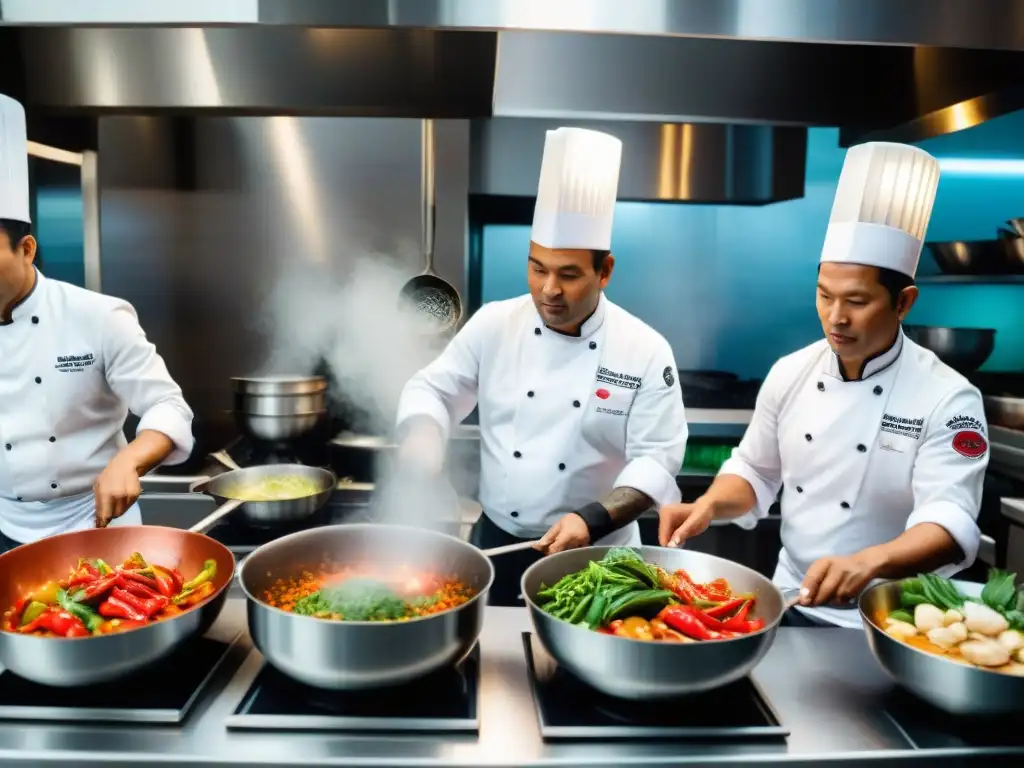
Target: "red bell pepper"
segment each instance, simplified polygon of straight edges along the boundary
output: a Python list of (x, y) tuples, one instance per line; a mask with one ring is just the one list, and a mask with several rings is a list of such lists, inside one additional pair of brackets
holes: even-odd
[(713, 640), (726, 639), (728, 634), (710, 629), (696, 616), (692, 613), (692, 609), (680, 606), (668, 606), (658, 614), (658, 618), (663, 621), (671, 628), (690, 638), (701, 640)]
[(63, 610), (52, 608), (41, 614), (27, 625), (20, 627), (20, 632), (28, 634), (41, 629), (49, 631), (62, 637), (71, 637), (84, 636), (90, 634), (80, 619)]
[[(117, 599), (117, 600), (130, 606), (136, 611), (142, 614), (145, 618), (149, 618), (157, 613), (168, 604), (169, 599), (161, 596), (145, 599), (133, 594), (121, 588), (115, 587), (111, 596)], [(128, 618), (137, 618), (133, 616)]]
[(176, 584), (176, 589), (180, 592), (182, 589), (185, 582), (183, 576), (179, 570), (175, 568), (165, 568), (170, 573)]
[(122, 570), (118, 573), (123, 579), (137, 583), (149, 588), (155, 594), (159, 594), (157, 583), (154, 579), (136, 572), (128, 570)]
[(107, 577), (94, 580), (91, 582), (80, 585), (79, 588), (72, 593), (72, 599), (76, 602), (82, 603), (92, 601), (101, 598), (109, 591), (114, 588), (116, 581), (116, 576), (111, 575)]
[(751, 606), (751, 601), (744, 601), (737, 612), (725, 621), (726, 628), (735, 631), (742, 631), (747, 622), (746, 618)]
[(701, 610), (695, 607), (685, 606), (684, 608), (692, 615), (700, 621), (703, 625), (716, 632), (725, 632), (729, 631), (729, 627), (723, 622), (709, 615), (707, 611)]
[(121, 600), (115, 595), (112, 595), (99, 605), (99, 612), (103, 617), (113, 619), (126, 619), (146, 623), (148, 617), (145, 613), (126, 603)]
[(173, 576), (167, 571), (155, 565), (151, 567), (159, 594), (169, 598), (177, 595), (180, 590), (180, 584), (176, 584)]
[(79, 564), (78, 568), (73, 572), (68, 582), (68, 587), (73, 588), (84, 584), (88, 584), (101, 578), (101, 574), (98, 568), (97, 568), (87, 561), (82, 560)]
[(720, 605), (713, 608), (710, 608), (705, 611), (711, 617), (720, 619), (733, 613), (742, 608), (743, 605), (749, 601), (745, 598), (739, 597), (728, 600)]
[(119, 568), (121, 570), (138, 570), (147, 568), (148, 564), (140, 553), (134, 552), (129, 556)]
[(115, 576), (116, 582), (116, 586), (128, 592), (144, 599), (150, 599), (161, 595), (158, 591), (136, 580), (129, 578), (123, 573), (119, 573)]

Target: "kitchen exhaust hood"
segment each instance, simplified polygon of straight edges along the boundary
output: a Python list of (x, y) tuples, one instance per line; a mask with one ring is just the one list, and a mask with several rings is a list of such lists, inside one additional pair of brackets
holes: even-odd
[(746, 125), (688, 124), (612, 121), (608, 122), (497, 118), (472, 122), (470, 194), (534, 199), (546, 132), (561, 126), (579, 126), (607, 132), (623, 140), (623, 154), (618, 196), (619, 200), (760, 205), (804, 196), (807, 132), (805, 128)]

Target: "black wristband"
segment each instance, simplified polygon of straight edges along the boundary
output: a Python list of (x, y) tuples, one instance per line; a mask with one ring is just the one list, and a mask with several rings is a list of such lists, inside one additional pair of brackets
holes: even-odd
[(598, 502), (592, 502), (574, 512), (583, 519), (587, 525), (589, 532), (591, 546), (618, 528), (606, 507)]

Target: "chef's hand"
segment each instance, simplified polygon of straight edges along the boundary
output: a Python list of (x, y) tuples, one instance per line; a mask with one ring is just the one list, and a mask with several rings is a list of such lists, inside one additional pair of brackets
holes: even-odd
[(430, 418), (421, 418), (411, 424), (404, 439), (400, 443), (398, 452), (401, 465), (423, 473), (429, 476), (435, 476), (441, 473), (445, 457), (444, 441), (440, 427)]
[(587, 523), (577, 513), (568, 513), (552, 526), (533, 548), (546, 554), (552, 554), (566, 550), (590, 546), (590, 532)]
[(686, 540), (702, 533), (707, 529), (714, 517), (714, 509), (711, 502), (702, 497), (691, 503), (672, 504), (661, 507), (659, 511), (659, 545), (670, 547), (677, 547)]
[(110, 462), (96, 480), (93, 487), (94, 493), (96, 528), (104, 528), (114, 519), (123, 515), (137, 500), (141, 493), (141, 487), (138, 470), (134, 462), (128, 457), (118, 455)]
[(871, 581), (877, 577), (882, 564), (869, 549), (849, 556), (821, 558), (812, 564), (803, 580), (800, 604), (806, 606), (819, 606), (830, 602), (837, 603), (848, 603), (857, 598), (860, 593)]

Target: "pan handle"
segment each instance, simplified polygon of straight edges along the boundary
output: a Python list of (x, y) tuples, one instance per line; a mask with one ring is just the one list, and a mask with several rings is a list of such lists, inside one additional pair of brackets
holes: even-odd
[(199, 533), (205, 533), (217, 522), (244, 504), (244, 500), (235, 499), (227, 502), (201, 521), (188, 529), (190, 532)]
[(209, 484), (214, 479), (209, 476), (201, 476), (192, 481), (189, 486), (189, 493), (205, 493)]

